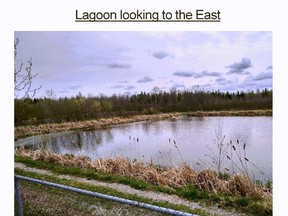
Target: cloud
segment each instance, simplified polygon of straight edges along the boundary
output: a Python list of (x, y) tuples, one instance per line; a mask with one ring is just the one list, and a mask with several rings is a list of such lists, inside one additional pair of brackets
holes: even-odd
[(208, 86), (208, 88), (214, 85), (210, 83), (207, 83), (200, 86), (205, 90), (206, 90)]
[(231, 69), (230, 70), (227, 74), (234, 74), (232, 73), (239, 74), (247, 74), (247, 72), (243, 73), (245, 70), (253, 66), (252, 65), (250, 58), (245, 58), (244, 56), (240, 62), (236, 62), (226, 67)]
[(213, 72), (203, 71), (199, 73), (197, 73), (193, 71), (176, 71), (178, 72), (174, 72), (173, 75), (181, 77), (189, 77), (200, 78), (208, 76), (220, 77), (222, 75), (218, 72)]
[(131, 68), (131, 65), (130, 64), (122, 63), (110, 63), (112, 64), (107, 64), (108, 67), (113, 69), (117, 69), (118, 67), (118, 69)]
[(163, 59), (168, 56), (170, 55), (166, 52), (162, 51), (156, 51), (158, 52), (153, 52), (152, 54), (155, 58), (159, 59)]
[(195, 75), (196, 73), (192, 71), (177, 71), (173, 73), (173, 75), (181, 77), (191, 77)]
[(143, 78), (138, 80), (137, 83), (146, 83), (154, 81), (153, 80), (153, 79), (147, 76), (146, 76)]
[(196, 78), (199, 78), (209, 76), (219, 77), (222, 75), (218, 72), (212, 72), (202, 71), (201, 73), (197, 73), (193, 76)]
[(81, 85), (75, 85), (73, 86), (68, 86), (68, 88), (72, 90), (76, 90), (82, 87)]
[(231, 82), (233, 81), (227, 80), (224, 78), (218, 78), (215, 80), (217, 84), (222, 85), (230, 84), (234, 82)]
[(186, 86), (183, 84), (179, 83), (175, 83), (172, 87), (173, 88), (180, 89), (178, 88), (183, 88), (183, 90)]
[(124, 80), (120, 81), (117, 83), (128, 83), (130, 81)]
[(124, 86), (126, 85), (113, 85), (115, 86), (111, 86), (110, 88), (115, 89), (119, 89), (130, 90), (135, 89), (135, 86), (130, 85)]
[(266, 80), (267, 79), (272, 79), (272, 72), (263, 72), (259, 74), (254, 77), (253, 78), (254, 81)]
[(129, 85), (125, 87), (124, 90), (131, 90), (135, 89), (135, 86)]
[(114, 85), (116, 86), (111, 86), (111, 88), (115, 89), (124, 88), (124, 85)]
[(59, 90), (55, 92), (58, 93), (62, 93), (60, 94), (64, 93), (66, 93), (64, 94), (71, 92), (67, 90)]
[(264, 72), (259, 74), (255, 76), (253, 76), (251, 75), (246, 77), (242, 82), (238, 84), (238, 88), (240, 88), (244, 90), (254, 90), (267, 88), (270, 89), (272, 88), (272, 82), (271, 80), (272, 76), (272, 72), (271, 74), (271, 78), (268, 77), (270, 76), (268, 73), (264, 73)]
[(273, 68), (272, 64), (271, 66), (269, 66), (265, 69), (268, 70), (272, 70)]

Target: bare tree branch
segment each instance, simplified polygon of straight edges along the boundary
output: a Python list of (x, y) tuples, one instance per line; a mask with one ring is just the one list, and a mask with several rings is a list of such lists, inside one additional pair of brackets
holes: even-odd
[(40, 87), (36, 88), (32, 88), (32, 82), (35, 77), (39, 75), (38, 74), (37, 72), (34, 76), (32, 73), (32, 58), (30, 58), (27, 62), (28, 65), (26, 66), (25, 71), (23, 70), (24, 64), (23, 62), (21, 63), (19, 68), (18, 69), (16, 64), (17, 54), (17, 47), (19, 43), (19, 38), (16, 38), (14, 42), (14, 95), (17, 99), (19, 96), (20, 91), (21, 93), (21, 99), (28, 97), (33, 98), (38, 90), (43, 86), (41, 85)]

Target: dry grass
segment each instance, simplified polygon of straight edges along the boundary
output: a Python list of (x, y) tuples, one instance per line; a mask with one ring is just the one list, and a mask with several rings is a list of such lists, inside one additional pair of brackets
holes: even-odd
[(212, 116), (272, 116), (273, 112), (272, 110), (268, 109), (266, 110), (235, 110), (217, 111), (202, 111), (192, 112), (188, 113), (188, 116), (195, 116), (199, 117)]
[(126, 118), (117, 117), (109, 118), (104, 118), (97, 120), (82, 121), (76, 122), (55, 123), (47, 124), (43, 124), (36, 126), (23, 126), (15, 127), (14, 132), (15, 139), (17, 139), (24, 136), (29, 136), (41, 134), (53, 133), (67, 131), (71, 130), (90, 129), (95, 129), (114, 125), (125, 124), (133, 122), (135, 122), (153, 120), (168, 118), (180, 116), (182, 114), (180, 113), (171, 113), (169, 114), (146, 115), (143, 115), (133, 116)]
[(201, 190), (216, 193), (222, 193), (245, 197), (255, 196), (265, 198), (272, 198), (272, 192), (265, 187), (254, 184), (247, 176), (240, 174), (236, 174), (227, 179), (221, 179), (215, 171), (208, 169), (197, 171), (193, 170), (189, 165), (183, 165), (178, 167), (163, 169), (152, 164), (146, 165), (138, 161), (130, 161), (127, 159), (121, 157), (112, 159), (98, 159), (93, 161), (86, 157), (82, 156), (77, 157), (66, 155), (60, 155), (39, 150), (34, 151), (22, 149), (15, 150), (15, 155), (28, 157), (34, 160), (39, 160), (47, 162), (51, 162), (57, 164), (67, 166), (82, 168), (99, 171), (114, 175), (118, 175), (126, 177), (131, 177), (161, 186), (178, 187), (192, 185)]

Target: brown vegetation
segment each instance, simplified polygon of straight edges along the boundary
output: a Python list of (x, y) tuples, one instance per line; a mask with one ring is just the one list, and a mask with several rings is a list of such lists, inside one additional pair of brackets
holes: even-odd
[(29, 136), (41, 134), (53, 133), (67, 131), (71, 130), (90, 129), (95, 129), (114, 125), (125, 124), (133, 122), (135, 122), (153, 120), (168, 118), (180, 116), (182, 114), (180, 113), (171, 113), (169, 114), (146, 115), (131, 116), (131, 117), (124, 118), (118, 117), (106, 118), (102, 118), (98, 120), (93, 120), (74, 122), (55, 123), (47, 124), (43, 124), (36, 126), (25, 126), (15, 127), (14, 132), (15, 139), (17, 139), (24, 136)]
[(93, 161), (86, 157), (82, 156), (75, 157), (70, 155), (60, 155), (48, 152), (37, 150), (35, 151), (20, 149), (15, 151), (15, 155), (28, 157), (34, 159), (61, 165), (88, 169), (97, 171), (101, 171), (109, 174), (135, 178), (141, 180), (158, 185), (171, 187), (174, 188), (191, 185), (197, 188), (208, 192), (229, 194), (238, 196), (247, 197), (253, 196), (265, 198), (272, 198), (272, 193), (271, 189), (268, 189), (263, 186), (259, 186), (253, 183), (247, 176), (240, 174), (233, 175), (226, 179), (221, 178), (217, 172), (207, 169), (200, 171), (193, 170), (190, 166), (184, 164), (182, 166), (171, 168), (160, 168), (152, 164), (146, 165), (138, 161), (130, 161), (124, 158), (104, 159), (98, 159)]
[(273, 113), (271, 109), (266, 109), (268, 110), (236, 110), (218, 111), (203, 111), (191, 112), (186, 115), (190, 116), (200, 117), (211, 116), (272, 116), (272, 112)]

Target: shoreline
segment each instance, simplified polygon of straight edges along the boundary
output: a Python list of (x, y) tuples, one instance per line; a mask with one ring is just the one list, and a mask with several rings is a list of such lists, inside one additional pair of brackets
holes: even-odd
[(89, 120), (73, 122), (55, 123), (44, 124), (36, 125), (22, 126), (18, 126), (14, 128), (14, 140), (36, 135), (54, 133), (75, 130), (82, 130), (97, 129), (105, 127), (113, 126), (130, 123), (143, 121), (158, 120), (170, 118), (174, 118), (183, 116), (192, 117), (196, 117), (229, 116), (245, 116), (249, 117), (254, 116), (273, 116), (273, 110), (228, 110), (226, 111), (207, 111), (185, 112), (165, 113), (146, 115), (140, 115), (125, 117), (121, 117), (103, 118), (96, 120)]

